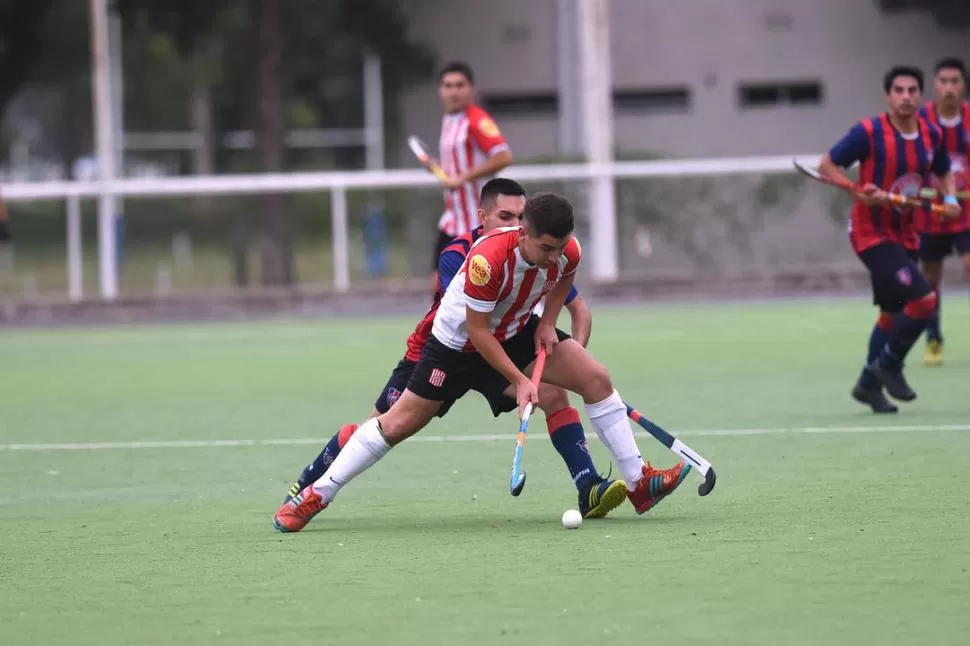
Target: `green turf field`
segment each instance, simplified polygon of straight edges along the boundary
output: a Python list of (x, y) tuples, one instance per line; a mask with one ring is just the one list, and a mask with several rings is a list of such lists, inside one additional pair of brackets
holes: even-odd
[[(529, 485), (518, 500), (507, 494), (516, 419), (492, 419), (483, 400), (472, 396), (352, 484), (301, 534), (274, 533), (269, 520), (296, 473), (338, 425), (365, 416), (416, 318), (70, 330), (4, 331), (0, 341), (0, 644), (414, 644), (669, 644), (673, 645), (963, 644), (969, 631), (970, 529), (965, 483), (970, 467), (970, 316), (965, 295), (954, 295), (944, 307), (949, 343), (945, 367), (924, 369), (919, 346), (908, 375), (921, 397), (895, 417), (873, 417), (847, 398), (874, 313), (861, 299), (811, 303), (595, 309), (592, 349), (609, 367), (623, 396), (710, 459), (719, 470), (719, 485), (707, 499), (696, 496), (697, 476), (643, 518), (626, 505), (605, 521), (588, 521), (576, 532), (561, 528), (560, 514), (576, 504), (571, 483), (537, 419), (524, 455)], [(646, 436), (639, 442), (647, 457), (669, 466), (672, 455)], [(604, 447), (592, 441), (599, 468), (608, 469)]]

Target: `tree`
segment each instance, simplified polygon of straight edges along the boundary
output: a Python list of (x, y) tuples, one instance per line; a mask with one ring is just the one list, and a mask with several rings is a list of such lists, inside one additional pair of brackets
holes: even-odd
[[(377, 51), (384, 62), (384, 96), (392, 97), (411, 81), (430, 74), (432, 58), (427, 49), (406, 39), (406, 23), (397, 4), (389, 0), (250, 0), (244, 3), (227, 0), (115, 0), (127, 24), (148, 24), (153, 32), (171, 38), (187, 70), (184, 103), (194, 129), (213, 132), (223, 129), (254, 129), (256, 136), (256, 158), (245, 167), (275, 173), (287, 169), (284, 135), (294, 112), (318, 126), (362, 126), (361, 84), (360, 73), (365, 50)], [(282, 195), (265, 195), (259, 199), (258, 244), (262, 284), (271, 285), (291, 284), (296, 278), (290, 221)], [(231, 236), (237, 285), (247, 285), (248, 214), (242, 208), (234, 215)], [(230, 154), (213, 146), (214, 160), (200, 153), (194, 169), (228, 167), (238, 171), (238, 160), (246, 155)], [(232, 61), (213, 74), (218, 61)], [(385, 112), (393, 118), (393, 109)]]
[(55, 0), (33, 0), (26, 2), (19, 0), (1, 0), (0, 5), (0, 114), (1, 116), (12, 99), (18, 94), (45, 53), (44, 30), (46, 21), (55, 3)]
[[(262, 169), (266, 172), (280, 172), (283, 167), (285, 123), (283, 89), (283, 0), (254, 0), (255, 53), (257, 69), (255, 101), (255, 138)], [(262, 197), (262, 209), (259, 215), (260, 230), (259, 247), (263, 285), (291, 285), (295, 279), (295, 267), (291, 231), (282, 196), (278, 194), (267, 194)]]

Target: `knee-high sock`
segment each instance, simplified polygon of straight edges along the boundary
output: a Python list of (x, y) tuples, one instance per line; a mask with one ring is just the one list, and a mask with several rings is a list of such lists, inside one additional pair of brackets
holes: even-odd
[(363, 423), (352, 436), (322, 477), (317, 480), (312, 486), (323, 498), (328, 503), (332, 502), (341, 488), (357, 476), (378, 462), (391, 448), (383, 438), (377, 417)]
[(584, 430), (580, 420), (579, 412), (575, 408), (567, 407), (548, 415), (546, 419), (551, 441), (566, 465), (573, 481), (580, 492), (599, 478), (587, 446)]
[(597, 435), (609, 451), (616, 462), (629, 490), (634, 490), (642, 475), (643, 461), (627, 417), (626, 408), (618, 392), (614, 390), (610, 396), (599, 402), (586, 405), (587, 412)]
[(943, 340), (941, 321), (942, 297), (942, 292), (938, 289), (936, 292), (937, 296), (937, 304), (935, 312), (929, 319), (926, 329), (927, 340), (942, 342)]
[(873, 362), (885, 346), (888, 340), (892, 330), (894, 322), (894, 315), (885, 312), (881, 312), (873, 329), (870, 336), (866, 361), (859, 379), (859, 383), (863, 388), (874, 389), (880, 386), (879, 382), (875, 375), (869, 370), (868, 365)]
[(880, 361), (891, 370), (897, 370), (901, 368), (904, 360), (925, 328), (928, 321), (936, 309), (937, 296), (935, 292), (931, 292), (919, 300), (908, 302), (905, 306), (903, 312), (897, 316), (890, 337), (880, 354)]
[(349, 424), (342, 427), (331, 439), (315, 459), (305, 467), (298, 480), (301, 488), (313, 483), (321, 477), (349, 440), (359, 426), (355, 424)]

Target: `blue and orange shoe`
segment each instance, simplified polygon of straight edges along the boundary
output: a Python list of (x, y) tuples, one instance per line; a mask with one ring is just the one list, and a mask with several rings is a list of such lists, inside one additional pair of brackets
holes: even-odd
[(589, 488), (579, 492), (579, 511), (584, 519), (592, 518), (596, 519), (606, 517), (608, 513), (623, 503), (627, 496), (627, 486), (622, 480), (610, 480), (602, 479), (592, 484)]
[(643, 475), (635, 490), (628, 492), (628, 497), (639, 515), (648, 511), (678, 487), (690, 472), (690, 467), (684, 460), (677, 465), (668, 469), (660, 470), (653, 468), (649, 462), (645, 464), (642, 471)]
[(309, 522), (314, 517), (328, 506), (317, 492), (309, 485), (298, 494), (279, 508), (273, 518), (273, 525), (276, 530), (283, 533), (297, 532), (303, 529)]

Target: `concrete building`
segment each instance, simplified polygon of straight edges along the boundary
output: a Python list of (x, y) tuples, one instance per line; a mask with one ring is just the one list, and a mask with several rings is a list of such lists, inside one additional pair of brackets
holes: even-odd
[[(944, 31), (925, 13), (884, 14), (873, 0), (611, 0), (612, 56), (617, 153), (658, 153), (666, 156), (695, 157), (819, 152), (858, 119), (884, 108), (880, 77), (892, 63), (918, 64), (928, 72), (940, 55), (970, 55), (970, 30)], [(557, 89), (560, 77), (557, 8), (576, 0), (408, 0), (414, 36), (433, 45), (443, 61), (453, 58), (469, 61), (476, 70), (480, 101), (494, 114), (519, 159), (558, 154), (571, 143), (559, 135)], [(434, 142), (440, 122), (440, 109), (432, 82), (415, 90), (404, 103), (403, 125)]]

